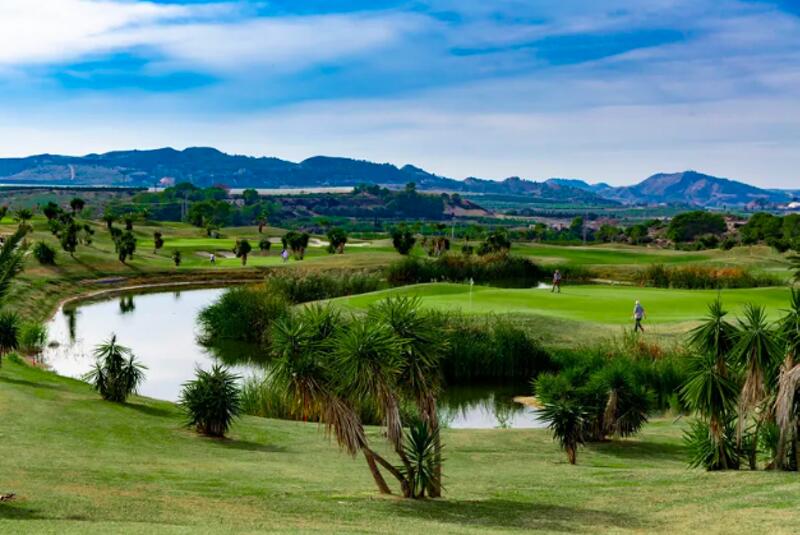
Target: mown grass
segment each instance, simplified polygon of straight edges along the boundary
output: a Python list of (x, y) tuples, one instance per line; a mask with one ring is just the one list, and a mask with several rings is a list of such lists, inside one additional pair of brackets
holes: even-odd
[[(327, 442), (316, 425), (247, 417), (236, 423), (228, 440), (205, 439), (184, 428), (182, 415), (173, 404), (135, 397), (125, 406), (103, 402), (87, 385), (7, 360), (0, 372), (0, 408), (3, 412), (0, 464), (0, 491), (17, 493), (15, 501), (0, 504), (0, 533), (224, 533), (285, 532), (360, 533), (483, 533), (554, 532), (677, 533), (696, 531), (711, 533), (791, 533), (800, 519), (800, 479), (797, 474), (766, 472), (712, 473), (686, 469), (686, 454), (679, 438), (685, 423), (659, 418), (637, 438), (589, 446), (579, 452), (579, 465), (569, 466), (546, 430), (445, 430), (447, 491), (443, 500), (415, 502), (377, 496), (362, 459), (352, 460)], [(374, 443), (381, 441), (375, 429), (369, 430)]]
[(619, 332), (623, 327), (632, 323), (632, 312), (635, 300), (640, 300), (648, 313), (644, 325), (648, 333), (658, 336), (683, 334), (706, 314), (708, 304), (719, 295), (733, 318), (749, 303), (766, 306), (769, 317), (777, 318), (788, 305), (790, 289), (782, 287), (718, 290), (685, 290), (603, 285), (564, 286), (560, 294), (551, 293), (549, 289), (514, 289), (474, 286), (470, 293), (470, 286), (465, 284), (431, 283), (396, 288), (336, 299), (335, 303), (360, 311), (388, 296), (403, 295), (418, 297), (424, 306), (444, 310), (458, 310), (468, 314), (507, 314), (524, 322), (537, 319), (534, 332), (541, 334), (545, 340), (560, 343), (567, 341), (577, 342), (599, 335), (608, 336)]

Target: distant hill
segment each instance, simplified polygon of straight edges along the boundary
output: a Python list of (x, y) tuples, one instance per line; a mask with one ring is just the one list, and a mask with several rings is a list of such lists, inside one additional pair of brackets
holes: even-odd
[(270, 157), (253, 157), (227, 154), (212, 148), (190, 148), (180, 151), (170, 148), (122, 151), (82, 156), (40, 155), (23, 158), (0, 159), (0, 182), (15, 184), (142, 186), (153, 186), (165, 179), (171, 182), (190, 182), (198, 186), (221, 184), (234, 188), (278, 188), (355, 186), (361, 184), (377, 184), (388, 187), (400, 188), (409, 182), (415, 182), (420, 190), (444, 190), (468, 193), (485, 193), (520, 196), (555, 202), (579, 202), (598, 205), (618, 204), (613, 200), (607, 200), (591, 192), (566, 185), (536, 182), (514, 177), (501, 181), (472, 178), (462, 181), (436, 175), (409, 164), (401, 168), (387, 163), (382, 164), (346, 158), (316, 156), (297, 163)]
[(636, 185), (605, 190), (602, 195), (606, 197), (628, 203), (679, 203), (703, 206), (744, 205), (754, 201), (762, 201), (770, 203), (780, 203), (790, 201), (791, 195), (784, 191), (767, 190), (729, 179), (712, 176), (693, 171), (686, 171), (677, 173), (662, 173), (653, 175)]
[(18, 184), (133, 186), (152, 186), (165, 179), (170, 182), (191, 182), (199, 187), (221, 184), (234, 188), (279, 188), (355, 186), (359, 184), (377, 184), (391, 188), (399, 188), (410, 182), (415, 182), (420, 190), (445, 190), (465, 193), (522, 197), (540, 202), (571, 203), (597, 205), (672, 203), (703, 206), (744, 205), (754, 201), (781, 203), (789, 202), (797, 192), (762, 189), (737, 181), (690, 171), (656, 174), (633, 186), (619, 187), (572, 178), (553, 178), (540, 182), (513, 177), (498, 181), (473, 177), (460, 180), (440, 176), (410, 164), (399, 168), (393, 165), (338, 157), (316, 156), (297, 163), (271, 157), (255, 157), (227, 154), (213, 148), (195, 147), (180, 151), (170, 148), (147, 150), (120, 151), (82, 156), (40, 155), (23, 158), (0, 159), (0, 182)]

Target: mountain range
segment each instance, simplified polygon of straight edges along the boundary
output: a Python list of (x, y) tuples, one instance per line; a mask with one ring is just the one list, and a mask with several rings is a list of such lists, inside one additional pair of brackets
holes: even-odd
[(227, 154), (213, 148), (194, 147), (180, 151), (170, 148), (108, 152), (83, 156), (42, 155), (0, 159), (0, 182), (8, 184), (41, 185), (146, 186), (187, 181), (199, 186), (222, 184), (234, 188), (328, 187), (353, 186), (363, 183), (378, 184), (389, 187), (401, 187), (412, 181), (422, 190), (444, 190), (471, 194), (496, 195), (529, 198), (538, 202), (565, 202), (595, 205), (676, 203), (703, 206), (743, 205), (751, 202), (784, 203), (792, 199), (793, 192), (761, 189), (744, 183), (691, 171), (654, 175), (633, 186), (615, 187), (605, 183), (592, 184), (580, 179), (554, 178), (539, 182), (512, 177), (499, 181), (473, 177), (458, 180), (437, 175), (411, 165), (400, 167), (347, 158), (316, 156), (297, 163), (271, 157), (255, 157)]

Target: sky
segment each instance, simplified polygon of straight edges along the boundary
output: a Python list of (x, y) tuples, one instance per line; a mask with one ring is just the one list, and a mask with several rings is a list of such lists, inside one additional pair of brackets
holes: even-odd
[(210, 146), (232, 153), (300, 160), (316, 155), (343, 156), (401, 165), (409, 163), (449, 177), (522, 178), (574, 177), (620, 185), (635, 183), (652, 174), (692, 169), (765, 187), (800, 187), (800, 0), (278, 0), (272, 1), (0, 0), (0, 157), (45, 153), (80, 154), (139, 148)]

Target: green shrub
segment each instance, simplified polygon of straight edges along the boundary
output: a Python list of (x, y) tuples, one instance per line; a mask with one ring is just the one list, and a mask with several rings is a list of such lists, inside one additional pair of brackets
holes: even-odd
[(429, 259), (409, 257), (392, 263), (386, 270), (386, 277), (389, 283), (394, 286), (440, 281), (463, 282), (471, 279), (477, 283), (493, 284), (506, 287), (531, 287), (548, 278), (545, 271), (528, 258), (500, 253), (480, 256), (457, 254), (445, 254), (435, 259)]
[(763, 273), (758, 273), (738, 267), (718, 268), (706, 266), (691, 265), (671, 267), (655, 264), (650, 265), (636, 273), (634, 277), (635, 282), (640, 285), (664, 288), (703, 289), (734, 288), (747, 288), (783, 285), (784, 281), (774, 275)]
[(265, 285), (230, 287), (213, 303), (202, 310), (197, 318), (201, 328), (201, 342), (207, 345), (212, 345), (228, 340), (259, 344), (264, 342), (268, 346), (268, 332), (273, 321), (289, 313), (290, 303), (282, 293), (270, 289)]
[(84, 380), (89, 381), (105, 400), (115, 402), (123, 402), (136, 391), (138, 387), (144, 379), (144, 366), (137, 362), (134, 356), (129, 348), (117, 344), (116, 335), (112, 335), (110, 339), (96, 347), (94, 353), (96, 360), (95, 367), (84, 376)]
[[(690, 467), (702, 467), (710, 471), (722, 469), (720, 450), (712, 439), (708, 422), (701, 420), (693, 420), (688, 431), (684, 435), (684, 441), (690, 453)], [(729, 469), (738, 469), (742, 453), (736, 444), (736, 437), (735, 422), (727, 422), (723, 431), (722, 449), (725, 453)]]
[(179, 403), (188, 414), (188, 425), (195, 428), (200, 433), (215, 437), (223, 437), (229, 429), (233, 421), (241, 412), (241, 394), (238, 382), (240, 378), (221, 366), (215, 364), (209, 372), (198, 368), (195, 379), (184, 384)]
[(31, 322), (23, 324), (20, 330), (19, 343), (19, 347), (21, 351), (29, 355), (33, 355), (40, 354), (43, 350), (47, 343), (48, 332), (46, 324)]
[(302, 303), (350, 295), (354, 295), (371, 292), (380, 288), (380, 279), (372, 273), (366, 272), (352, 272), (314, 273), (299, 271), (291, 271), (293, 272), (270, 275), (266, 280), (265, 285), (268, 291), (281, 294), (292, 303)]
[(33, 254), (37, 261), (42, 265), (55, 265), (57, 253), (55, 249), (43, 241), (38, 241), (33, 248)]
[(0, 311), (0, 365), (2, 362), (2, 357), (19, 347), (19, 340), (21, 325), (20, 318), (16, 313), (9, 311)]
[(522, 382), (526, 381), (542, 372), (555, 369), (549, 353), (526, 331), (504, 319), (477, 319), (458, 314), (447, 314), (441, 313), (432, 316), (431, 321), (436, 321), (447, 342), (447, 349), (442, 360), (442, 370), (445, 380), (454, 384), (459, 382), (513, 380)]

